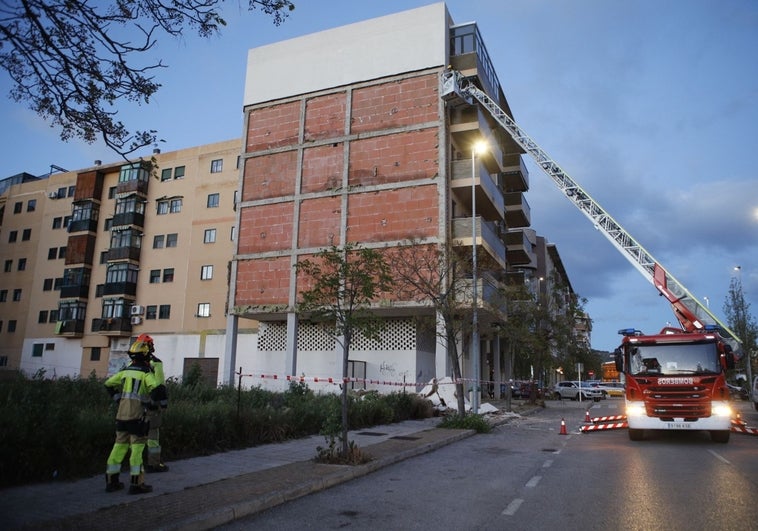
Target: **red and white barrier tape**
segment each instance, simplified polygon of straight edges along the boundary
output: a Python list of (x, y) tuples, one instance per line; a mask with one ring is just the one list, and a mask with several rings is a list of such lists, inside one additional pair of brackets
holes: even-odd
[(615, 416), (611, 416), (595, 417), (590, 420), (594, 423), (607, 422), (611, 421), (626, 420), (626, 415), (613, 415)]
[(619, 423), (598, 424), (581, 426), (580, 431), (583, 432), (595, 431), (628, 428), (628, 422), (617, 422)]

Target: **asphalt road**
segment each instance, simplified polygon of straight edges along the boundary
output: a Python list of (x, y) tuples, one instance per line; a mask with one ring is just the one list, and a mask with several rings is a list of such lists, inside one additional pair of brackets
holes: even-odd
[[(545, 410), (496, 428), (492, 434), (478, 435), (352, 481), (225, 526), (223, 530), (262, 529), (433, 529), (480, 530), (488, 529), (635, 530), (758, 529), (758, 461), (756, 457), (758, 437), (733, 433), (729, 444), (714, 444), (706, 432), (656, 432), (639, 442), (630, 441), (625, 430), (579, 433), (585, 417), (585, 406), (550, 401)], [(611, 399), (588, 405), (592, 416), (620, 414), (621, 399)], [(758, 426), (758, 414), (747, 402), (738, 404), (749, 426)], [(560, 418), (566, 419), (567, 435), (560, 434)]]

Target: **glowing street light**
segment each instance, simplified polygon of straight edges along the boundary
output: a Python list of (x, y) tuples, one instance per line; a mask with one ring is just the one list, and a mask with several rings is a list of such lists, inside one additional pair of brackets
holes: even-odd
[(476, 155), (485, 153), (488, 145), (482, 141), (478, 141), (472, 145), (472, 180), (471, 184), (472, 202), (472, 336), (471, 340), (472, 344), (472, 355), (474, 383), (472, 397), (472, 410), (474, 414), (478, 413), (479, 406), (480, 364), (480, 345), (478, 325), (477, 278), (477, 249), (476, 240), (477, 236), (476, 225)]

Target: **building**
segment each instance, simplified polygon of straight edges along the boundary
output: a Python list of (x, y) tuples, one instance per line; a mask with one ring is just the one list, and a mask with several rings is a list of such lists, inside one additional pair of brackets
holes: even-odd
[[(260, 322), (256, 359), (238, 363), (245, 373), (341, 378), (342, 347), (296, 314), (299, 288), (295, 264), (330, 245), (353, 244), (385, 250), (414, 238), (435, 245), (453, 244), (461, 254), (471, 256), (474, 245), (479, 261), (477, 286), (483, 308), (497, 304), (498, 289), (512, 276), (523, 282), (535, 277), (538, 261), (548, 259), (545, 249), (540, 258), (525, 195), (530, 181), (518, 147), (485, 110), (473, 105), (448, 105), (440, 98), (440, 76), (449, 66), (472, 79), (507, 112), (511, 112), (476, 24), (455, 25), (443, 2), (249, 50), (244, 101), (245, 123), (243, 162), (239, 210), (239, 238), (232, 268), (230, 335), (239, 322)], [(386, 300), (376, 303), (387, 325), (380, 342), (359, 341), (351, 347), (351, 376), (363, 379), (422, 383), (451, 373), (447, 352), (434, 333), (416, 326), (408, 308), (420, 314), (430, 310), (409, 301)], [(481, 362), (480, 374), (472, 374), (471, 337), (461, 338), (466, 378), (488, 378)], [(480, 352), (500, 352), (498, 337), (482, 328)], [(473, 147), (478, 140), (487, 140), (487, 151), (474, 159)], [(495, 375), (502, 377), (501, 354), (493, 358)], [(472, 188), (476, 195), (476, 213), (472, 212)], [(476, 226), (476, 239), (472, 233), (472, 217)]]
[(122, 366), (132, 338), (143, 332), (152, 334), (168, 375), (181, 376), (192, 363), (200, 363), (206, 375), (215, 381), (224, 357), (229, 265), (236, 239), (235, 208), (240, 139), (151, 156), (156, 165), (152, 173), (144, 163), (97, 165), (83, 170), (57, 173), (37, 179), (14, 180), (2, 193), (0, 236), (3, 244), (0, 254), (4, 267), (0, 281), (0, 359), (5, 367), (48, 376), (105, 374)]

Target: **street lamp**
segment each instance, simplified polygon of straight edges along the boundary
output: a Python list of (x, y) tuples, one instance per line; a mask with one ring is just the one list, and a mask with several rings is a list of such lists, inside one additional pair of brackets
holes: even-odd
[(472, 410), (474, 414), (478, 414), (479, 404), (479, 388), (481, 372), (480, 365), (480, 345), (478, 324), (477, 277), (477, 245), (476, 216), (476, 154), (483, 154), (486, 150), (486, 142), (480, 141), (473, 144), (472, 149), (472, 179), (471, 183), (472, 203), (472, 336), (471, 340), (472, 344), (472, 355), (474, 383), (472, 397)]

